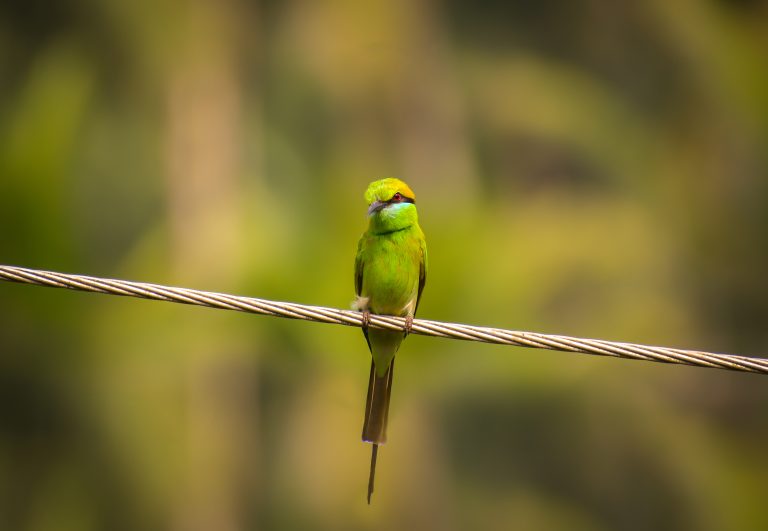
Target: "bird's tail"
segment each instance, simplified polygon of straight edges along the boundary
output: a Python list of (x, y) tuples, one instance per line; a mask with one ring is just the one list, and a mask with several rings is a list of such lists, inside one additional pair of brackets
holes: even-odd
[(386, 431), (393, 375), (394, 359), (392, 359), (385, 374), (381, 377), (377, 373), (374, 361), (372, 360), (368, 389), (362, 437), (363, 441), (373, 443), (368, 489), (368, 504), (374, 489), (374, 481), (377, 453), (379, 444), (386, 442)]

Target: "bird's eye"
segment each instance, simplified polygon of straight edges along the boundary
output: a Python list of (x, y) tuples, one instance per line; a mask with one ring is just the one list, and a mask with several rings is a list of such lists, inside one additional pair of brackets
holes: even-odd
[(392, 200), (395, 202), (399, 202), (402, 200), (402, 196), (398, 191), (397, 194), (396, 192), (392, 198)]

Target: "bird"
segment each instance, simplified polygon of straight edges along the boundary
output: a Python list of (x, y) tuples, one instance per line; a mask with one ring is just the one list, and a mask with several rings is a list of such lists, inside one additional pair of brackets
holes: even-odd
[[(419, 225), (414, 193), (406, 183), (396, 178), (387, 178), (371, 182), (364, 195), (367, 205), (368, 227), (359, 240), (355, 260), (355, 300), (352, 308), (363, 312), (363, 332), (372, 357), (361, 440), (372, 444), (367, 499), (369, 505), (373, 491), (378, 447), (385, 442), (395, 356), (403, 340), (410, 331), (426, 281), (427, 267), (427, 249), (424, 234)], [(404, 332), (369, 328), (370, 314), (406, 317)]]

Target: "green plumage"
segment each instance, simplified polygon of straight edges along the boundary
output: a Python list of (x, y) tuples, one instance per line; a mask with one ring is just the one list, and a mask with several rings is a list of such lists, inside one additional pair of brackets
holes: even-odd
[[(414, 315), (425, 276), (426, 247), (423, 234), (418, 224), (416, 223), (406, 228), (382, 234), (367, 232), (362, 236), (358, 248), (356, 268), (359, 287), (358, 294), (362, 299), (368, 299), (367, 308), (372, 314), (403, 316)], [(403, 333), (371, 329), (367, 333), (377, 375), (383, 376), (403, 339)]]
[[(426, 243), (418, 221), (414, 194), (406, 184), (396, 179), (385, 179), (371, 183), (364, 197), (369, 205), (369, 227), (359, 241), (355, 264), (356, 309), (364, 312), (413, 318), (426, 280), (427, 258)], [(369, 329), (365, 327), (364, 332), (372, 356), (372, 360), (362, 439), (373, 444), (368, 500), (373, 490), (373, 482), (378, 444), (386, 442), (386, 429), (393, 374), (394, 358), (405, 336), (403, 332)]]

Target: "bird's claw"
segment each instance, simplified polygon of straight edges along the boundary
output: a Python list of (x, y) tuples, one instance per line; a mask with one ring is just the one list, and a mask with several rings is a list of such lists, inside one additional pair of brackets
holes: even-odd
[(369, 328), (370, 322), (370, 311), (365, 310), (367, 311), (362, 312), (362, 327), (365, 331)]
[(409, 315), (405, 317), (404, 330), (404, 334), (405, 336), (409, 335), (412, 331), (413, 323), (413, 316)]

